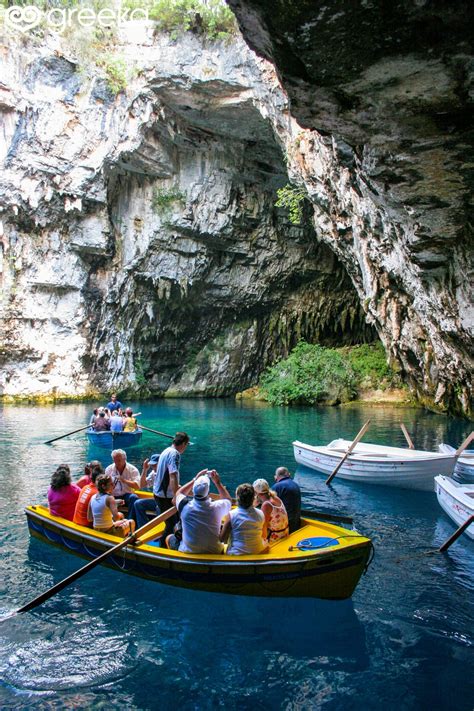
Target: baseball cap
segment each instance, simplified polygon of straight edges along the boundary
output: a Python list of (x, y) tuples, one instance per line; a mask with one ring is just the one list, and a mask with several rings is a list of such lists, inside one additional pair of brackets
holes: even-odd
[(160, 456), (160, 454), (152, 454), (150, 458), (148, 463), (150, 466), (158, 463)]
[(206, 476), (201, 476), (193, 483), (193, 495), (197, 498), (202, 499), (207, 498), (208, 494), (209, 494), (210, 482), (209, 478)]

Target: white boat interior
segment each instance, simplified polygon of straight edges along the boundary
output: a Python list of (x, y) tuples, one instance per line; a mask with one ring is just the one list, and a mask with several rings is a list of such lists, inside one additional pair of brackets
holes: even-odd
[[(451, 459), (454, 455), (451, 453), (446, 453), (434, 452), (397, 447), (393, 447), (368, 443), (361, 443), (359, 442), (351, 452), (351, 457), (391, 459), (415, 460), (420, 459)], [(352, 442), (344, 439), (335, 439), (326, 446), (314, 447), (310, 445), (303, 445), (306, 447), (317, 450), (327, 450), (329, 454), (339, 455), (344, 456)]]
[[(437, 476), (435, 479), (435, 488), (438, 501), (440, 505), (445, 512), (458, 527), (467, 522), (474, 514), (474, 484), (464, 484), (456, 481), (450, 477), (442, 476)], [(474, 523), (468, 526), (464, 532), (470, 539), (474, 539)]]
[[(467, 463), (474, 465), (474, 450), (464, 450), (459, 457), (459, 461), (466, 460)], [(443, 443), (439, 447), (439, 451), (442, 453), (453, 454), (456, 452), (455, 448), (450, 445)]]

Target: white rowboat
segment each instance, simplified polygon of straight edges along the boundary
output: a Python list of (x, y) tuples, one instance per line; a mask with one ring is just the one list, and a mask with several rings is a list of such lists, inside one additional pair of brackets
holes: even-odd
[[(456, 462), (454, 454), (422, 451), (359, 442), (338, 471), (337, 478), (352, 481), (428, 491), (434, 491), (434, 476), (439, 475), (451, 475)], [(313, 446), (297, 441), (293, 441), (294, 453), (296, 462), (319, 472), (330, 475), (346, 453), (352, 441), (337, 439), (324, 446)]]
[[(458, 459), (454, 471), (453, 478), (462, 483), (474, 484), (474, 450), (465, 450)], [(444, 444), (439, 445), (439, 451), (442, 453), (452, 454), (456, 451), (452, 446), (442, 443)]]
[[(445, 512), (455, 523), (458, 528), (471, 516), (474, 515), (474, 485), (462, 484), (444, 476), (435, 477), (436, 492), (439, 503)], [(469, 538), (474, 539), (474, 522), (464, 531)]]

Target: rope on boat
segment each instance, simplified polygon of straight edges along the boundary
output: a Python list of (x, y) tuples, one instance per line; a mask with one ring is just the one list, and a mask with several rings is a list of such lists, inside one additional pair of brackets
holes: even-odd
[(97, 552), (91, 552), (88, 548), (85, 542), (83, 542), (83, 546), (88, 555), (93, 559), (98, 557), (98, 556), (102, 554), (101, 551)]
[[(126, 564), (126, 560), (124, 556), (123, 558), (123, 566), (120, 562), (120, 560), (117, 560), (116, 557), (112, 556), (111, 559), (115, 566), (122, 571), (131, 570), (132, 568), (127, 569)], [(133, 568), (135, 567), (134, 565)]]
[(367, 573), (369, 568), (373, 561), (375, 557), (375, 548), (371, 540), (370, 541), (370, 545), (371, 551), (369, 557), (369, 558), (364, 569), (363, 576)]
[(71, 540), (67, 541), (69, 540), (63, 536), (62, 535), (62, 539), (64, 546), (72, 551), (77, 551), (81, 548), (82, 544), (81, 543), (77, 543)]
[[(119, 561), (118, 563), (115, 556), (110, 557), (112, 561), (120, 570), (124, 571), (126, 570), (125, 557), (125, 547), (123, 550), (123, 558), (124, 564), (122, 565)], [(91, 552), (87, 546), (85, 542), (83, 542), (82, 545), (87, 554), (93, 559), (97, 557), (103, 553), (99, 552)], [(66, 542), (63, 537), (63, 542), (67, 545), (67, 540)], [(131, 566), (134, 568), (136, 566)]]

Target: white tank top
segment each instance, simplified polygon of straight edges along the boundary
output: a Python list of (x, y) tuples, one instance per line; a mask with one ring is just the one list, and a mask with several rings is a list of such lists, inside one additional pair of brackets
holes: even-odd
[(110, 528), (114, 525), (113, 517), (111, 509), (107, 505), (107, 494), (99, 494), (99, 493), (92, 496), (90, 504), (93, 517), (93, 525), (94, 529), (102, 530), (106, 530)]
[(238, 507), (230, 512), (231, 531), (230, 538), (230, 542), (227, 550), (227, 554), (232, 555), (258, 554), (265, 548), (266, 544), (262, 538), (262, 530), (265, 518), (263, 513), (253, 507), (246, 509)]

